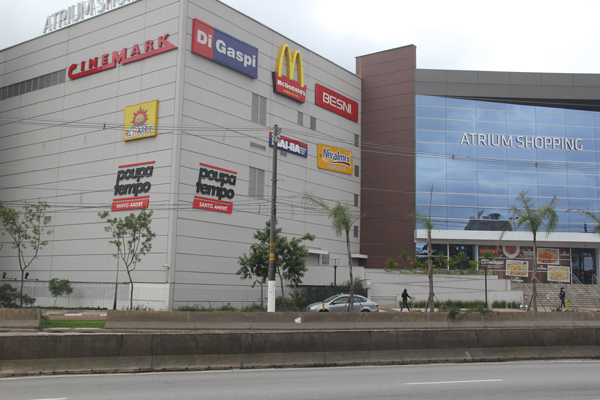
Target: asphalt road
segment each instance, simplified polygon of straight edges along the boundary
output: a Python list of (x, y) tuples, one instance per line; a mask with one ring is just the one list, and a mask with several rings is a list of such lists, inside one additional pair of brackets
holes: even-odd
[(533, 362), (466, 364), (447, 364), (400, 366), (258, 370), (129, 374), (33, 377), (0, 379), (0, 396), (1, 400), (64, 399), (72, 400), (123, 399), (131, 400), (144, 399), (212, 399), (259, 400), (330, 399), (348, 400), (359, 399), (459, 399), (463, 400), (500, 399), (545, 399), (600, 399), (599, 361), (555, 361), (551, 362)]

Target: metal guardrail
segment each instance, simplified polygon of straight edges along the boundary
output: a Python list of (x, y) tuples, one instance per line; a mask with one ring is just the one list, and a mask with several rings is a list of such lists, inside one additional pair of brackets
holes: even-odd
[(600, 279), (594, 274), (592, 274), (592, 284), (599, 285), (600, 285)]

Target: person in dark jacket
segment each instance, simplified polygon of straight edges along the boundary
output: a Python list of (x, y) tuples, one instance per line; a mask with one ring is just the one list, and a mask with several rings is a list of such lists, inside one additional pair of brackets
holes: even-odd
[(408, 298), (413, 298), (407, 294), (407, 289), (404, 289), (403, 294), (402, 292), (401, 296), (403, 300), (403, 303), (400, 311), (402, 312), (403, 308), (406, 307), (410, 313), (410, 311), (411, 311), (408, 305)]
[(566, 308), (566, 305), (565, 300), (566, 294), (564, 290), (564, 287), (561, 287), (559, 294), (559, 299), (561, 300), (560, 307), (562, 309)]

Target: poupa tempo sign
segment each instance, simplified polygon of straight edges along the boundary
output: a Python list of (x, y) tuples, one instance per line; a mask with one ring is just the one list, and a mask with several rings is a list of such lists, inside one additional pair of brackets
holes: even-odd
[(84, 20), (85, 17), (89, 18), (112, 10), (128, 4), (139, 1), (140, 0), (84, 0), (65, 9), (56, 12), (47, 16), (46, 22), (44, 28), (43, 34), (54, 31)]

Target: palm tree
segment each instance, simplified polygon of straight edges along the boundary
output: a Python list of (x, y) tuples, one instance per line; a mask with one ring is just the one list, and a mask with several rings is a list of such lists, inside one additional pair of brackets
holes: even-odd
[(566, 211), (569, 212), (573, 211), (578, 212), (582, 215), (584, 215), (590, 217), (596, 224), (596, 225), (593, 230), (593, 233), (598, 234), (600, 235), (600, 216), (599, 214), (588, 209), (585, 210), (581, 209), (570, 209)]
[(406, 217), (413, 219), (419, 225), (427, 231), (427, 239), (428, 261), (429, 293), (427, 303), (425, 308), (426, 312), (429, 306), (431, 312), (435, 311), (434, 310), (434, 303), (433, 280), (432, 252), (432, 247), (431, 232), (434, 226), (432, 219), (427, 215), (421, 212), (417, 211)]
[(469, 257), (466, 252), (461, 250), (456, 256), (456, 259), (459, 264), (461, 269), (465, 269), (465, 262), (466, 264), (469, 260)]
[(352, 310), (354, 291), (354, 280), (352, 270), (352, 259), (350, 245), (350, 231), (355, 222), (359, 220), (361, 216), (354, 218), (350, 210), (350, 205), (340, 203), (342, 202), (337, 202), (334, 206), (330, 206), (325, 200), (310, 193), (305, 193), (301, 201), (328, 213), (328, 217), (331, 221), (332, 227), (337, 236), (340, 237), (345, 233), (346, 239), (349, 270), (350, 280), (349, 278), (350, 286), (348, 301), (348, 311)]
[(558, 224), (558, 217), (553, 204), (554, 200), (549, 204), (541, 204), (535, 208), (533, 199), (529, 196), (527, 190), (523, 190), (517, 195), (516, 204), (509, 208), (517, 222), (516, 229), (523, 225), (527, 231), (531, 232), (533, 236), (533, 278), (532, 276), (533, 290), (532, 296), (533, 304), (533, 310), (537, 312), (536, 273), (537, 275), (537, 233), (545, 227), (546, 237), (555, 230)]

